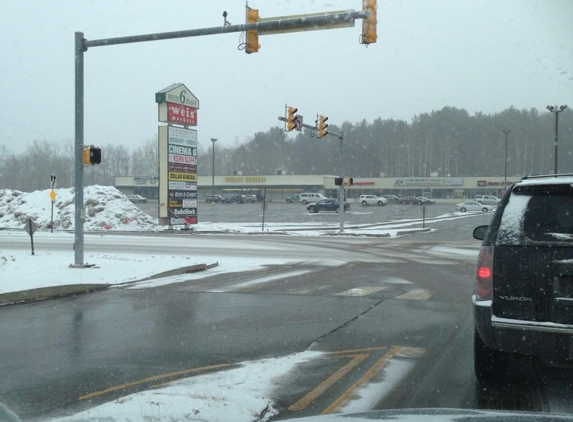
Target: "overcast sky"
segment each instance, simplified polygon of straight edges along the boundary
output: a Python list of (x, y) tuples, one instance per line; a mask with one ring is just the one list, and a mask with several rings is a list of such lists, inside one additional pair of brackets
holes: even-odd
[[(197, 130), (199, 142), (208, 146), (212, 137), (229, 146), (247, 142), (255, 133), (279, 125), (278, 116), (284, 114), (285, 104), (297, 106), (306, 123), (313, 124), (317, 113), (329, 116), (329, 124), (391, 118), (410, 121), (415, 115), (453, 105), (474, 112), (496, 113), (510, 106), (544, 111), (547, 104), (567, 104), (573, 108), (573, 0), (512, 0), (498, 1), (424, 0), (378, 1), (378, 42), (367, 47), (359, 44), (361, 21), (353, 28), (260, 36), (261, 52), (249, 55), (237, 49), (242, 40), (240, 33), (92, 48), (85, 53), (85, 144), (101, 145), (119, 143), (131, 150), (158, 134), (156, 92), (174, 83), (184, 83), (200, 101)], [(0, 144), (18, 153), (35, 140), (74, 140), (74, 32), (79, 31), (89, 40), (222, 26), (224, 10), (232, 24), (245, 23), (245, 2), (241, 0), (3, 0), (0, 5), (1, 64), (0, 69)], [(262, 18), (348, 9), (361, 10), (362, 0), (249, 0), (249, 6), (259, 9)]]

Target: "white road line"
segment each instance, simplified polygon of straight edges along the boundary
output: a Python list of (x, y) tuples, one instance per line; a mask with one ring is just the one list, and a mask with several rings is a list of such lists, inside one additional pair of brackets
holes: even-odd
[(304, 289), (294, 290), (289, 291), (289, 294), (300, 295), (302, 295), (314, 292), (325, 289), (331, 286), (327, 285), (323, 285), (321, 286), (316, 286)]
[(275, 281), (308, 273), (313, 270), (299, 270), (290, 272), (277, 274), (269, 276), (251, 280), (224, 288), (218, 289), (207, 290), (207, 292), (214, 293), (225, 293), (239, 290), (248, 288), (257, 285)]
[(345, 296), (356, 297), (365, 296), (378, 291), (382, 290), (387, 289), (387, 286), (367, 286), (355, 288), (341, 292), (336, 294), (336, 296)]
[(415, 289), (408, 292), (397, 297), (398, 299), (417, 300), (426, 300), (430, 299), (433, 295), (433, 293), (427, 290), (423, 289)]

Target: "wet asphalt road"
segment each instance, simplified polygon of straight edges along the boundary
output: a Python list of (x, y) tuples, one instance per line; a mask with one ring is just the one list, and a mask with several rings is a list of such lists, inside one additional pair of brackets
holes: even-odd
[[(478, 249), (466, 231), (489, 220), (486, 215), (440, 223), (438, 232), (398, 239), (321, 239), (316, 246), (318, 261), (313, 261), (313, 238), (249, 238), (249, 248), (255, 251), (257, 242), (271, 255), (270, 242), (279, 242), (281, 248), (303, 251), (309, 261), (264, 268), (256, 272), (221, 274), (196, 281), (142, 290), (117, 289), (71, 298), (0, 308), (0, 334), (11, 340), (0, 345), (0, 400), (28, 421), (84, 409), (168, 381), (214, 370), (223, 370), (246, 360), (282, 356), (307, 350), (329, 353), (330, 358), (311, 361), (276, 381), (275, 397), (281, 408), (281, 418), (335, 411), (344, 398), (354, 395), (357, 382), (380, 383), (373, 408), (433, 407), (482, 408), (571, 412), (572, 378), (565, 372), (549, 372), (537, 364), (525, 363), (521, 369), (530, 379), (484, 389), (475, 382), (472, 371), (472, 325), (470, 301), (475, 257), (450, 253), (446, 248)], [(227, 236), (228, 254), (245, 247), (245, 236)], [(324, 262), (329, 250), (338, 258), (347, 262), (338, 267)], [(207, 236), (192, 236), (197, 245), (210, 245), (214, 238)], [(334, 374), (352, 367), (341, 379), (325, 384)], [(314, 389), (325, 390), (320, 395), (305, 400)], [(390, 384), (383, 381), (395, 373), (402, 374)], [(366, 212), (401, 212), (390, 208)], [(113, 249), (113, 239), (110, 235), (108, 248)]]

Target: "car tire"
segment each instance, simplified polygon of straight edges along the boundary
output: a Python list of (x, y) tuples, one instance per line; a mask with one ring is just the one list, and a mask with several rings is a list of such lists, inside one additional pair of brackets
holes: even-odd
[(459, 210), (462, 212), (466, 212), (467, 211), (465, 207), (464, 209), (463, 207)]
[(382, 201), (378, 201), (377, 205), (379, 206), (383, 206), (386, 204)]
[(302, 202), (302, 204), (306, 205), (308, 202), (305, 200), (300, 201)]
[(365, 201), (362, 201), (361, 204), (362, 206), (366, 206), (369, 204)]
[(482, 210), (483, 213), (487, 213), (488, 211), (488, 209), (484, 207)]
[(474, 370), (476, 378), (480, 383), (495, 383), (505, 381), (508, 374), (508, 365), (511, 357), (511, 353), (504, 352), (491, 349), (484, 343), (476, 329), (474, 327)]

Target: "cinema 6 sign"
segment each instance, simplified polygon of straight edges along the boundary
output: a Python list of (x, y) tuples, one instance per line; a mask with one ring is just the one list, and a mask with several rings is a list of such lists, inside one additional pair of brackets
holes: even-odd
[(155, 94), (156, 100), (159, 104), (159, 121), (168, 124), (159, 126), (158, 140), (159, 164), (159, 224), (172, 226), (193, 224), (197, 224), (197, 165), (198, 161), (197, 146), (197, 131), (188, 127), (197, 125), (197, 110), (199, 106), (199, 101), (184, 84), (175, 84)]

